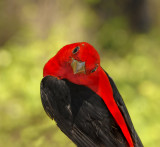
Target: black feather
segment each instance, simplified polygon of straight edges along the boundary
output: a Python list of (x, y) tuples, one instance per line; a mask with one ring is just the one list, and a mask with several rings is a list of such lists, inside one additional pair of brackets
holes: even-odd
[[(110, 113), (108, 109), (101, 98), (95, 93), (87, 87), (81, 85), (77, 85), (72, 83), (67, 80), (60, 80), (52, 76), (47, 76), (42, 79), (41, 84), (41, 98), (44, 109), (49, 116), (51, 118), (55, 120), (59, 128), (79, 147), (127, 147), (127, 142), (121, 130)], [(134, 128), (126, 107), (112, 79), (108, 75), (113, 91), (115, 100), (127, 124), (133, 140), (135, 147), (141, 147), (143, 146)]]

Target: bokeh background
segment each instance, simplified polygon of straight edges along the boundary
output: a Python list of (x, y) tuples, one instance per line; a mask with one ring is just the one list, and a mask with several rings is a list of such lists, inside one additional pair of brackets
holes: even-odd
[(70, 43), (83, 41), (91, 43), (98, 51), (101, 57), (101, 63), (103, 67), (110, 75), (114, 80), (126, 104), (134, 125), (145, 147), (160, 147), (160, 53), (160, 8), (159, 10), (160, 1), (156, 0), (149, 1), (145, 0), (123, 0), (121, 1), (105, 0), (29, 0), (25, 1), (15, 0), (1, 0), (0, 3), (0, 146), (11, 147), (66, 147), (76, 147), (56, 126), (55, 122), (49, 119), (43, 109), (40, 98), (40, 83), (42, 76), (43, 67), (45, 63), (50, 57), (54, 56), (59, 49), (65, 45)]

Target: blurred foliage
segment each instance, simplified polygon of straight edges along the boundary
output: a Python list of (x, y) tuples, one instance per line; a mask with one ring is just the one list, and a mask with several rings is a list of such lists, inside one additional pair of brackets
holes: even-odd
[(160, 17), (158, 5), (160, 2), (153, 0), (150, 4), (150, 14), (156, 13), (153, 17), (155, 23), (148, 34), (142, 34), (134, 33), (130, 29), (127, 19), (123, 13), (118, 14), (116, 5), (109, 1), (109, 5), (104, 13), (115, 12), (117, 11), (116, 15), (112, 15), (108, 18), (102, 19), (101, 14), (97, 12), (97, 5), (100, 5), (101, 0), (90, 0), (76, 1), (72, 0), (68, 1), (56, 0), (55, 1), (45, 0), (21, 1), (1, 0), (0, 5), (0, 15), (1, 19), (0, 24), (0, 146), (13, 146), (17, 147), (26, 146), (41, 147), (50, 146), (62, 147), (66, 146), (71, 147), (75, 146), (56, 126), (55, 122), (49, 119), (43, 110), (40, 98), (40, 82), (42, 78), (42, 72), (44, 64), (50, 57), (54, 56), (61, 47), (69, 43), (83, 41), (91, 43), (99, 52), (101, 56), (101, 62), (102, 66), (110, 75), (116, 83), (120, 92), (124, 99), (136, 129), (145, 147), (149, 147), (160, 146), (160, 119), (159, 115), (160, 109), (160, 75), (159, 77), (160, 69), (160, 27)]

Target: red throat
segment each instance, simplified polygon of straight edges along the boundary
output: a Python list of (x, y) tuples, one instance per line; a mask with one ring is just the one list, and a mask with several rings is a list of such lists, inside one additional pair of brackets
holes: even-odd
[(128, 143), (130, 147), (134, 147), (132, 139), (127, 126), (125, 121), (115, 101), (113, 95), (113, 91), (108, 78), (106, 74), (100, 66), (101, 69), (99, 71), (99, 78), (98, 87), (97, 87), (90, 85), (89, 88), (90, 88), (102, 98), (110, 112), (119, 126)]

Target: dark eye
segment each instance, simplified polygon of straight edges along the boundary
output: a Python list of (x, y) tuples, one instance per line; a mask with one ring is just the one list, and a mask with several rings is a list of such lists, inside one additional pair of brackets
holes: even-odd
[(96, 66), (92, 71), (91, 69), (91, 73), (95, 72), (97, 70), (98, 66), (97, 64)]
[(74, 54), (78, 52), (80, 48), (78, 45), (72, 52)]

